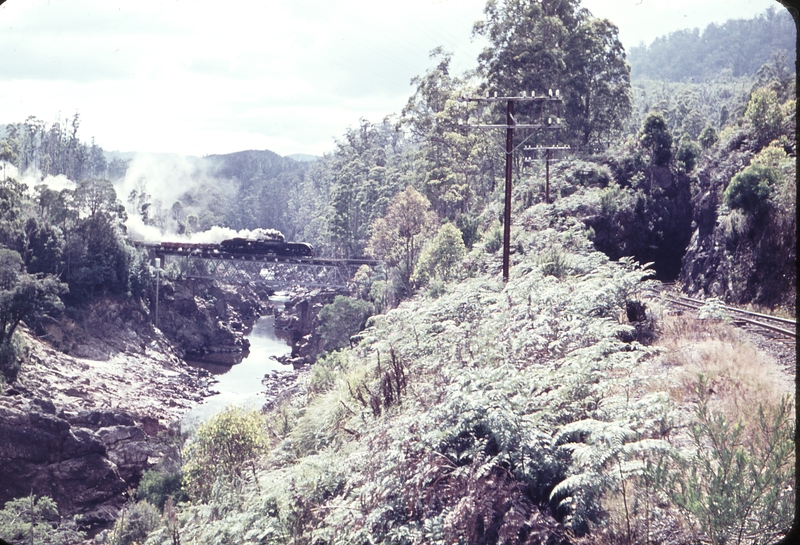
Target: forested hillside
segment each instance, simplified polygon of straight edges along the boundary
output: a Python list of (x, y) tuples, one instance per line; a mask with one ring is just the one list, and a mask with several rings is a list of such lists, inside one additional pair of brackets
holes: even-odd
[[(2, 343), (6, 380), (13, 381), (18, 352), (12, 340), (20, 320), (34, 328), (38, 319), (107, 293), (147, 301), (154, 272), (125, 238), (136, 231), (165, 241), (239, 229), (278, 228), (290, 239), (312, 242), (320, 256), (373, 257), (380, 267), (362, 266), (345, 295), (319, 311), (323, 353), (292, 394), (279, 398), (261, 414), (231, 409), (200, 427), (175, 460), (160, 460), (143, 478), (105, 543), (204, 543), (381, 544), (774, 543), (790, 529), (795, 501), (792, 380), (776, 359), (731, 325), (721, 300), (791, 315), (796, 313), (796, 87), (783, 45), (787, 14), (770, 12), (752, 21), (734, 21), (700, 32), (677, 32), (627, 56), (613, 22), (597, 19), (576, 0), (491, 0), (473, 31), (489, 40), (472, 73), (453, 74), (450, 53), (436, 48), (427, 71), (413, 79), (406, 107), (376, 123), (364, 119), (337, 139), (333, 150), (312, 162), (298, 162), (263, 150), (180, 160), (103, 161), (102, 150), (77, 140), (77, 115), (68, 130), (34, 119), (9, 126), (0, 147), (11, 172), (0, 190), (0, 317), (7, 317)], [(503, 123), (505, 105), (463, 101), (464, 96), (547, 94), (553, 88), (563, 100), (550, 111), (519, 108), (520, 122), (543, 120), (550, 130), (516, 131), (515, 146), (570, 145), (570, 152), (549, 163), (549, 200), (545, 199), (546, 164), (514, 154), (510, 280), (501, 282), (506, 131), (470, 130), (466, 125)], [(671, 314), (652, 292), (648, 279), (663, 280), (709, 300), (696, 318)], [(693, 45), (696, 54), (671, 61), (680, 40)], [(19, 503), (0, 511), (0, 520), (16, 520)], [(631, 81), (631, 64), (650, 78)], [(742, 52), (730, 56), (732, 35)], [(671, 60), (654, 71), (660, 54)], [(165, 273), (180, 281), (178, 268)]]
[(794, 21), (787, 16), (784, 7), (771, 7), (761, 16), (751, 19), (732, 19), (720, 25), (712, 23), (702, 30), (697, 28), (681, 30), (656, 38), (649, 44), (641, 44), (630, 49), (629, 58), (632, 80), (647, 79), (674, 81), (702, 81), (714, 79), (726, 73), (731, 77), (752, 76), (777, 51), (783, 51), (787, 55), (783, 60), (782, 70), (794, 71), (793, 57), (796, 46), (796, 29)]

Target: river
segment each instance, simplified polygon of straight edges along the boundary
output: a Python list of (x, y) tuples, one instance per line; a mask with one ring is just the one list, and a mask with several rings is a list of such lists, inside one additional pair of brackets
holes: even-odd
[[(250, 347), (248, 353), (240, 354), (214, 354), (202, 361), (190, 361), (189, 365), (206, 369), (219, 381), (210, 387), (219, 393), (207, 398), (199, 405), (190, 410), (183, 418), (181, 427), (185, 431), (195, 428), (199, 423), (206, 420), (229, 405), (236, 405), (247, 408), (260, 408), (264, 402), (262, 380), (266, 374), (274, 370), (281, 371), (293, 371), (292, 366), (279, 363), (273, 357), (289, 353), (291, 349), (287, 342), (278, 338), (274, 330), (274, 317), (266, 316), (257, 320), (248, 336)], [(272, 297), (271, 302), (280, 304), (287, 299), (280, 297)], [(236, 362), (240, 357), (242, 362)]]

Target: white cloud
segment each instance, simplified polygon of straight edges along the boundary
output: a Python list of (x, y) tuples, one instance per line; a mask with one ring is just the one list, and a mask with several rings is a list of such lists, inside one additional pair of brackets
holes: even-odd
[[(85, 141), (92, 137), (106, 150), (166, 152), (200, 155), (266, 148), (283, 155), (299, 152), (321, 154), (333, 148), (333, 141), (363, 117), (375, 121), (400, 110), (413, 91), (408, 82), (432, 66), (428, 51), (439, 45), (454, 53), (453, 72), (474, 68), (483, 42), (471, 40), (472, 24), (482, 17), (485, 0), (284, 0), (212, 2), (208, 0), (10, 0), (0, 6), (0, 98), (4, 116), (0, 123), (20, 122), (32, 114), (46, 120), (80, 111), (82, 121), (80, 134)], [(706, 12), (730, 5), (730, 16), (745, 17), (762, 11), (775, 0), (583, 0), (593, 13), (616, 21), (627, 47), (685, 26), (706, 26)]]

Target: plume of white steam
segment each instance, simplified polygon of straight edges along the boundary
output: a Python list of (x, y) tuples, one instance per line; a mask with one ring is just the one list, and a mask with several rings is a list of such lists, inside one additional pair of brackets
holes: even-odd
[(206, 231), (188, 234), (162, 234), (158, 227), (144, 224), (140, 216), (130, 216), (126, 222), (129, 237), (135, 240), (149, 243), (172, 242), (211, 243), (218, 244), (224, 240), (237, 237), (248, 238), (257, 238), (261, 236), (261, 230), (252, 230), (245, 229), (238, 231), (226, 227), (214, 226)]
[(213, 175), (213, 164), (209, 159), (176, 155), (158, 154), (137, 154), (132, 159), (126, 172), (125, 178), (116, 182), (115, 187), (119, 200), (124, 203), (128, 211), (127, 230), (132, 239), (152, 243), (167, 242), (219, 243), (224, 240), (237, 237), (256, 238), (262, 234), (258, 231), (243, 230), (238, 231), (225, 227), (214, 226), (206, 231), (188, 234), (177, 234), (177, 221), (168, 220), (163, 233), (160, 228), (144, 224), (138, 210), (131, 210), (128, 195), (133, 191), (139, 192), (143, 190), (151, 196), (153, 201), (160, 200), (163, 207), (168, 209), (186, 192), (204, 184), (220, 187), (221, 183), (229, 183)]
[(29, 190), (33, 190), (37, 185), (47, 185), (51, 190), (58, 191), (65, 189), (74, 189), (76, 185), (75, 182), (69, 179), (65, 175), (61, 174), (56, 176), (48, 175), (43, 177), (41, 172), (37, 169), (28, 169), (24, 174), (20, 174), (19, 171), (13, 164), (5, 162), (0, 162), (0, 179), (4, 180), (8, 178), (12, 178), (27, 186)]
[(163, 237), (161, 231), (158, 227), (144, 224), (141, 217), (137, 215), (129, 215), (125, 223), (127, 229), (127, 233), (130, 238), (136, 241), (151, 243), (160, 243)]
[(216, 181), (209, 172), (211, 165), (207, 160), (201, 158), (167, 154), (151, 154), (139, 153), (134, 156), (128, 166), (124, 179), (114, 183), (119, 199), (127, 205), (127, 199), (132, 190), (141, 191), (142, 187), (155, 199), (159, 200), (168, 207), (177, 200), (187, 191), (205, 182)]
[[(210, 174), (211, 164), (203, 159), (181, 156), (137, 154), (131, 162), (124, 179), (118, 181), (114, 184), (118, 200), (126, 206), (128, 217), (125, 224), (128, 236), (134, 240), (151, 243), (166, 241), (200, 243), (219, 243), (224, 240), (237, 237), (248, 238), (257, 238), (263, 235), (259, 229), (253, 231), (245, 229), (238, 231), (225, 227), (214, 226), (205, 231), (191, 234), (176, 234), (177, 221), (163, 233), (159, 227), (145, 224), (137, 211), (131, 210), (127, 198), (132, 190), (141, 191), (143, 183), (145, 189), (155, 199), (161, 200), (164, 205), (169, 206), (188, 190), (199, 184), (212, 182), (217, 185), (221, 182)], [(24, 184), (31, 190), (42, 184), (55, 191), (66, 189), (75, 189), (76, 183), (62, 174), (55, 176), (50, 175), (43, 177), (38, 169), (28, 169), (22, 176), (13, 164), (3, 161), (0, 164), (0, 180), (12, 178)]]
[[(150, 195), (152, 202), (160, 201), (161, 206), (167, 210), (187, 192), (204, 185), (220, 188), (221, 184), (231, 184), (226, 180), (221, 180), (213, 174), (213, 163), (205, 158), (180, 155), (139, 153), (133, 156), (123, 179), (114, 184), (119, 199), (125, 206), (128, 211), (128, 219), (125, 223), (131, 238), (153, 243), (166, 242), (218, 243), (230, 238), (252, 236), (249, 230), (237, 231), (224, 227), (215, 226), (208, 230), (200, 233), (178, 234), (178, 222), (170, 218), (165, 221), (164, 231), (152, 225), (145, 225), (138, 210), (132, 210), (128, 198), (132, 191), (144, 192)], [(229, 191), (236, 190), (230, 186)]]

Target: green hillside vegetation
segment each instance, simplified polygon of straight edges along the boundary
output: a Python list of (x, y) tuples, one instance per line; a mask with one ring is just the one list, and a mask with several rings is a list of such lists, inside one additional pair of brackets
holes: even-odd
[(733, 78), (753, 75), (776, 51), (782, 51), (785, 55), (782, 68), (793, 72), (796, 43), (796, 26), (784, 7), (769, 7), (763, 14), (752, 19), (732, 19), (722, 24), (712, 23), (702, 30), (697, 28), (675, 31), (666, 36), (658, 37), (649, 44), (641, 44), (630, 48), (629, 55), (632, 80), (649, 79), (677, 82), (684, 81), (704, 81), (726, 72)]
[(33, 190), (9, 177), (0, 183), (0, 322), (2, 326), (0, 337), (0, 369), (6, 380), (13, 381), (19, 364), (20, 349), (15, 336), (17, 326), (22, 321), (34, 331), (39, 331), (43, 320), (57, 318), (64, 309), (74, 318), (79, 315), (84, 304), (98, 296), (115, 295), (140, 299), (152, 282), (153, 275), (145, 257), (124, 238), (125, 213), (108, 179), (84, 178), (74, 189), (54, 190), (39, 184)]
[[(740, 241), (759, 240), (766, 222), (783, 231), (792, 215), (794, 102), (781, 103), (770, 85), (754, 90), (740, 116), (715, 139), (707, 132), (702, 145), (684, 137), (676, 142), (662, 113), (650, 112), (635, 136), (603, 155), (563, 161), (552, 169), (554, 204), (542, 203), (540, 171), (526, 171), (515, 186), (511, 280), (499, 282), (498, 203), (489, 203), (477, 218), (479, 238), (457, 259), (442, 249), (442, 239), (458, 240), (452, 222), (437, 229), (430, 216), (448, 216), (420, 191), (405, 189), (390, 199), (385, 218), (374, 220), (366, 249), (386, 262), (389, 281), (361, 270), (357, 291), (369, 300), (396, 282), (399, 305), (369, 319), (351, 347), (329, 353), (315, 363), (303, 392), (263, 414), (262, 434), (247, 441), (261, 452), (227, 470), (206, 462), (189, 446), (184, 454), (193, 467), (215, 468), (200, 477), (209, 493), (192, 497), (152, 526), (145, 543), (387, 543), (765, 543), (774, 543), (792, 526), (794, 503), (794, 399), (767, 374), (755, 348), (733, 327), (715, 299), (695, 318), (672, 316), (646, 295), (654, 270), (618, 253), (613, 261), (597, 247), (643, 249), (673, 237), (668, 228), (678, 224), (688, 237), (694, 205), (705, 191), (719, 191), (713, 217), (747, 226)], [(749, 252), (747, 243), (728, 239), (726, 252)], [(781, 254), (793, 251), (794, 241), (783, 237)], [(683, 207), (690, 212), (677, 224), (670, 222)], [(219, 424), (212, 420), (200, 432), (202, 437)], [(462, 244), (471, 229), (460, 228)]]
[[(539, 203), (522, 214), (514, 238), (525, 253), (515, 255), (512, 277), (506, 286), (499, 281), (496, 257), (479, 244), (466, 256), (461, 281), (449, 283), (439, 296), (418, 296), (369, 321), (357, 346), (329, 354), (313, 366), (303, 395), (294, 396), (263, 416), (261, 436), (248, 438), (246, 450), (265, 443), (263, 454), (225, 466), (208, 458), (191, 440), (184, 451), (185, 463), (205, 469), (205, 474), (191, 473), (192, 483), (201, 478), (205, 492), (178, 507), (177, 521), (158, 523), (145, 543), (175, 544), (176, 527), (182, 543), (566, 543), (575, 542), (644, 543), (649, 541), (687, 543), (701, 535), (715, 543), (771, 543), (791, 525), (793, 505), (793, 411), (790, 398), (772, 397), (771, 383), (758, 374), (759, 361), (718, 314), (699, 321), (662, 316), (656, 304), (643, 322), (629, 323), (625, 315), (629, 301), (641, 301), (651, 272), (627, 258), (615, 263), (593, 249), (584, 226), (565, 211), (583, 205), (586, 197), (575, 195), (561, 199), (559, 209)], [(709, 355), (727, 344), (741, 354), (724, 363), (708, 356), (695, 358), (681, 348), (701, 338)], [(203, 438), (220, 424), (212, 419), (197, 432)], [(672, 360), (667, 366), (658, 354), (668, 347)], [(711, 382), (722, 397), (711, 399), (706, 394)], [(717, 449), (706, 449), (707, 441), (719, 441)], [(255, 418), (241, 413), (242, 422)]]

